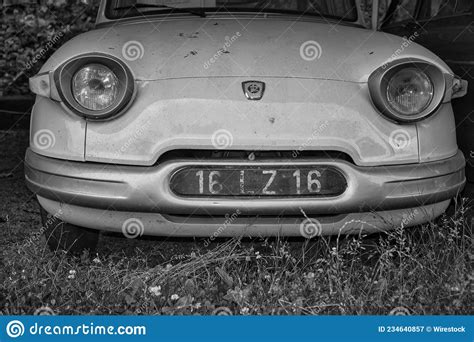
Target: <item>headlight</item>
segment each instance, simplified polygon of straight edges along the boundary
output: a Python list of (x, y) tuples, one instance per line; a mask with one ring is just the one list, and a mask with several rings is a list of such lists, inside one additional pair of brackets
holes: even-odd
[(426, 74), (422, 71), (412, 67), (402, 69), (394, 74), (388, 82), (387, 89), (387, 99), (392, 108), (403, 115), (414, 115), (418, 114), (428, 107), (433, 98), (434, 91), (432, 82)]
[(125, 64), (114, 57), (100, 54), (87, 54), (75, 58), (60, 66), (54, 73), (54, 78), (60, 99), (70, 109), (77, 114), (90, 119), (106, 119), (119, 114), (130, 104), (134, 93), (134, 82), (131, 73)]
[(446, 85), (445, 74), (437, 67), (421, 60), (403, 59), (391, 63), (376, 70), (369, 78), (369, 88), (371, 99), (378, 110), (390, 119), (399, 122), (413, 122), (425, 118), (434, 113), (442, 102), (445, 95)]
[(119, 91), (118, 78), (108, 67), (98, 64), (89, 64), (77, 71), (72, 80), (72, 90), (74, 98), (80, 105), (89, 110), (99, 111), (108, 108), (116, 102)]

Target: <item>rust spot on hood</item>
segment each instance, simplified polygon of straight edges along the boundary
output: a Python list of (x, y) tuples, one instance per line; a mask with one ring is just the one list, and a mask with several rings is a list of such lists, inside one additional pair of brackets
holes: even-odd
[(194, 39), (199, 37), (199, 32), (195, 32), (193, 33), (179, 33), (178, 36), (180, 37)]
[(189, 57), (191, 55), (197, 55), (198, 53), (198, 52), (194, 50), (192, 51), (191, 51), (186, 55), (183, 57), (185, 58)]

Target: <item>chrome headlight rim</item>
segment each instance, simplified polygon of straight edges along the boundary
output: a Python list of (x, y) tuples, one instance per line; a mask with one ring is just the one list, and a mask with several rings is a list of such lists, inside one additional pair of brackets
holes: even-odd
[[(411, 123), (423, 120), (434, 114), (441, 105), (445, 97), (446, 89), (446, 80), (445, 75), (441, 69), (429, 62), (417, 59), (408, 58), (404, 59), (396, 60), (382, 66), (370, 75), (368, 83), (370, 96), (372, 101), (375, 106), (384, 116), (393, 121), (400, 123)], [(387, 95), (388, 84), (392, 77), (402, 70), (409, 68), (416, 68), (425, 74), (432, 83), (433, 91), (433, 95), (428, 105), (425, 106), (423, 110), (415, 114), (405, 114), (398, 111), (390, 104)]]
[[(121, 60), (109, 55), (94, 53), (96, 54), (89, 54), (79, 55), (69, 60), (56, 69), (53, 77), (57, 88), (59, 97), (66, 107), (76, 114), (83, 117), (94, 120), (103, 120), (121, 114), (126, 107), (131, 103), (135, 90), (133, 75), (127, 66)], [(75, 99), (72, 87), (74, 77), (79, 70), (89, 65), (97, 64), (105, 66), (113, 72), (119, 80), (118, 93), (117, 97), (114, 103), (108, 107), (100, 110), (91, 110), (84, 107)]]

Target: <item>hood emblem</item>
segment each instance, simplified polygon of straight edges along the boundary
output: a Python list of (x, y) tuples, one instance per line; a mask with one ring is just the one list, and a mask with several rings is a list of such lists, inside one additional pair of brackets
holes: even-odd
[(242, 86), (244, 93), (248, 100), (261, 100), (264, 94), (265, 90), (265, 83), (260, 81), (247, 81), (242, 83)]

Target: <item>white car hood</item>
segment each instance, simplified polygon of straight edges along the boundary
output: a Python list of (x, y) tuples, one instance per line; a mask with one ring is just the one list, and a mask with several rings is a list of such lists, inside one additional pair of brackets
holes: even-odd
[(391, 35), (350, 26), (330, 24), (319, 21), (312, 22), (275, 19), (241, 19), (230, 19), (193, 18), (184, 17), (180, 19), (167, 20), (149, 19), (142, 22), (129, 22), (101, 28), (81, 35), (71, 40), (55, 53), (43, 67), (42, 71), (52, 70), (59, 64), (74, 56), (88, 52), (99, 52), (116, 56), (128, 64), (137, 80), (154, 80), (180, 78), (213, 77), (263, 77), (312, 78), (338, 80), (357, 82), (366, 82), (371, 72), (392, 58), (407, 56), (425, 58), (429, 57), (433, 63), (448, 71), (449, 69), (440, 59), (422, 47), (412, 43), (404, 47), (402, 38)]

